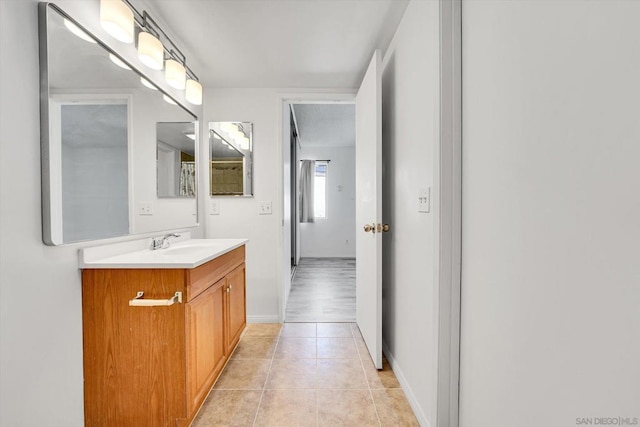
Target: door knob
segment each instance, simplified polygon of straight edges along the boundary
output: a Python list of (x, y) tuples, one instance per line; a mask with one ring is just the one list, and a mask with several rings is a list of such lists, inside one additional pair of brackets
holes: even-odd
[(382, 224), (378, 223), (374, 232), (379, 232), (377, 233), (383, 232), (387, 232), (390, 230), (390, 226), (387, 224)]
[(374, 232), (375, 234), (375, 229), (374, 225), (366, 224), (364, 227), (364, 231), (367, 232)]

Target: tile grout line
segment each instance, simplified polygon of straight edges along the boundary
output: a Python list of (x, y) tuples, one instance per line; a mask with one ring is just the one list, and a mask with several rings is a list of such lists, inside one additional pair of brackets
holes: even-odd
[[(373, 405), (377, 420), (378, 420), (378, 425), (381, 426), (381, 420), (378, 411), (377, 407), (372, 391), (367, 374), (359, 347), (356, 341), (356, 335), (352, 326), (351, 330), (355, 347), (356, 345), (356, 350), (359, 356), (360, 364), (361, 362), (361, 367), (365, 376), (371, 401)], [(354, 323), (354, 324), (357, 329), (357, 323)], [(369, 355), (364, 355), (367, 356)]]
[(266, 389), (266, 385), (269, 379), (269, 377), (275, 357), (275, 355), (280, 339), (282, 331), (283, 326), (281, 326), (277, 336), (276, 344), (274, 348), (271, 360), (267, 374), (265, 378), (265, 381), (262, 388), (262, 392), (260, 397), (254, 418), (253, 424), (251, 425), (255, 426), (264, 395)]

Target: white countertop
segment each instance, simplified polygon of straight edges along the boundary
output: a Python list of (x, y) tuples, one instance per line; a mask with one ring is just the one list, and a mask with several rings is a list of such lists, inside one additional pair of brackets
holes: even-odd
[[(81, 249), (79, 255), (79, 268), (84, 269), (157, 269), (194, 268), (222, 255), (245, 244), (249, 239), (190, 239), (172, 242), (170, 247), (166, 249), (150, 250), (148, 245), (143, 242), (137, 245), (127, 244), (120, 246), (120, 252), (115, 245)], [(144, 249), (140, 249), (141, 244)]]

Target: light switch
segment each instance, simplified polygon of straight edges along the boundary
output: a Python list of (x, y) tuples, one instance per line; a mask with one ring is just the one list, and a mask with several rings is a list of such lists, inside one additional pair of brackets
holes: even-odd
[(213, 200), (210, 200), (210, 205), (209, 214), (212, 215), (219, 215), (219, 200), (215, 199), (211, 199)]
[(148, 216), (153, 215), (153, 206), (152, 202), (142, 201), (144, 202), (139, 202), (139, 215), (144, 215)]
[(419, 191), (418, 200), (418, 212), (423, 213), (429, 213), (430, 211), (430, 187), (426, 188), (428, 189), (422, 189)]
[(271, 215), (272, 213), (272, 202), (270, 201), (260, 201), (259, 204), (259, 215)]

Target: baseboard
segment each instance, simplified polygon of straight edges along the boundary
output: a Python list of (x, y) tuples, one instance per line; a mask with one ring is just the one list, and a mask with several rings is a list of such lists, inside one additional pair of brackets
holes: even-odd
[(382, 345), (384, 354), (388, 361), (405, 394), (410, 405), (421, 427), (430, 427), (430, 425), (409, 384), (399, 365), (395, 359), (387, 344), (383, 341)]
[(247, 318), (247, 322), (250, 323), (280, 323), (278, 315), (248, 315)]

